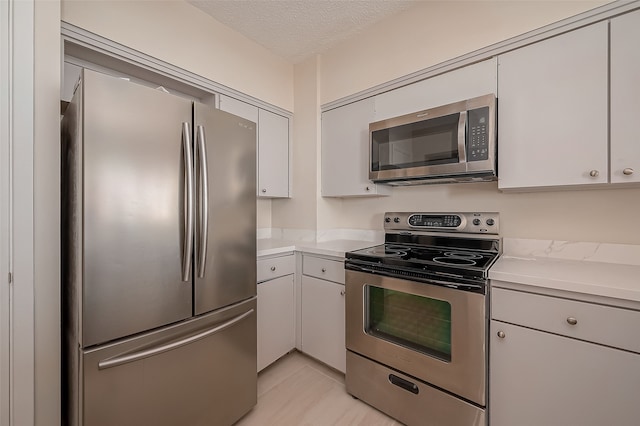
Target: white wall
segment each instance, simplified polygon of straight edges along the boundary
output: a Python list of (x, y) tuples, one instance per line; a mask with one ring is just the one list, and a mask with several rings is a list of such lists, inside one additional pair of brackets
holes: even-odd
[(60, 388), (60, 334), (60, 193), (60, 82), (61, 78), (60, 17), (60, 2), (56, 0), (37, 0), (35, 6), (34, 103), (34, 194), (34, 301), (35, 323), (35, 426), (58, 425), (61, 411)]
[[(594, 8), (607, 2), (528, 1), (516, 2), (492, 1), (420, 2), (413, 8), (378, 24), (357, 36), (322, 54), (317, 65), (321, 103), (326, 103), (486, 46)], [(640, 189), (577, 190), (533, 193), (501, 193), (495, 183), (436, 185), (394, 188), (390, 197), (336, 199), (319, 197), (317, 203), (317, 230), (337, 228), (382, 230), (382, 214), (386, 211), (463, 211), (476, 210), (497, 211), (501, 213), (501, 233), (504, 237), (549, 239), (640, 244), (640, 227), (636, 218), (640, 205)], [(274, 227), (296, 227), (304, 224), (280, 220), (302, 211), (293, 203), (289, 203), (290, 211), (282, 204), (272, 218)], [(320, 167), (316, 168), (317, 157), (299, 157), (295, 158), (304, 164), (295, 166), (300, 173), (320, 173)], [(306, 191), (314, 190), (309, 183)], [(294, 175), (294, 180), (300, 179), (300, 175)]]

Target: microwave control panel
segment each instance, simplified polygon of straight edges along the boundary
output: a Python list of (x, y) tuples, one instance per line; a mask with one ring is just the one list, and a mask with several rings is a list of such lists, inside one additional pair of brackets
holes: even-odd
[(468, 129), (467, 162), (476, 161), (487, 160), (489, 156), (489, 142), (488, 137), (489, 115), (489, 109), (487, 106), (482, 108), (474, 109), (468, 111)]

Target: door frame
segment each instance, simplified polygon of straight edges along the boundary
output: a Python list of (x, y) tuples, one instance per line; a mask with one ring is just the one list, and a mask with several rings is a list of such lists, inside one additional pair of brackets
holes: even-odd
[(2, 85), (1, 111), (2, 129), (0, 148), (0, 233), (2, 243), (0, 247), (0, 360), (0, 425), (35, 424), (35, 374), (34, 249), (34, 157), (35, 123), (34, 108), (35, 83), (34, 79), (35, 37), (35, 0), (10, 0), (0, 3), (0, 14), (3, 25), (0, 35), (2, 47), (1, 61)]

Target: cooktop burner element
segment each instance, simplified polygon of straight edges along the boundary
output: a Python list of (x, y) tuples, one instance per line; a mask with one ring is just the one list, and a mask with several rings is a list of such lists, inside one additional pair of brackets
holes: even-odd
[(392, 244), (385, 244), (377, 246), (365, 249), (367, 252), (373, 256), (388, 256), (399, 257), (406, 256), (411, 249), (411, 247), (403, 246)]
[(464, 265), (473, 266), (477, 263), (473, 260), (468, 258), (452, 257), (434, 257), (432, 260), (437, 263), (456, 265)]
[(498, 233), (499, 213), (385, 213), (384, 226), (386, 231), (384, 244), (346, 253), (345, 268), (389, 276), (409, 277), (413, 280), (439, 284), (484, 293), (489, 269), (501, 252), (501, 243)]

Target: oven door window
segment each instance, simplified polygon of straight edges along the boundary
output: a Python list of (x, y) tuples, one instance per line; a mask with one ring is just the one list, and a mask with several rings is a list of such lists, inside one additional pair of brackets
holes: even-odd
[(372, 171), (378, 171), (419, 167), (453, 163), (459, 162), (458, 141), (458, 125), (460, 113), (450, 115), (379, 130), (373, 131), (371, 137)]
[(366, 311), (365, 320), (365, 330), (367, 334), (449, 362), (451, 361), (451, 304), (445, 301), (378, 287), (365, 285), (365, 296)]

